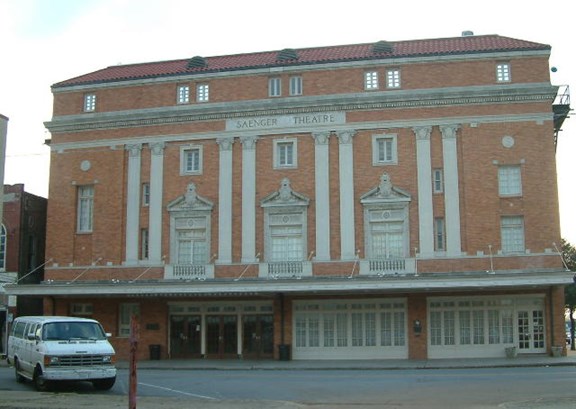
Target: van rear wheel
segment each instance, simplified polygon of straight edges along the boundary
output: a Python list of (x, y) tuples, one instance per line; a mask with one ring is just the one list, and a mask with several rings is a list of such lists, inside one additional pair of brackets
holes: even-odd
[(17, 358), (16, 357), (14, 361), (15, 374), (16, 382), (18, 383), (22, 383), (26, 381), (25, 377), (20, 374), (20, 368), (19, 363)]
[(49, 390), (50, 388), (50, 382), (45, 379), (40, 368), (37, 367), (35, 370), (33, 379), (34, 385), (37, 391), (44, 392)]

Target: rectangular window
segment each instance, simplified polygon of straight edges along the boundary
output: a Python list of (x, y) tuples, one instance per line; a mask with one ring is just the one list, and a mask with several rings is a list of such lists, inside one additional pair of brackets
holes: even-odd
[(269, 78), (269, 96), (272, 97), (277, 97), (281, 96), (281, 78), (279, 77), (272, 77), (274, 78)]
[(77, 231), (81, 233), (92, 232), (93, 224), (94, 189), (94, 187), (90, 185), (91, 186), (79, 186), (77, 189)]
[(81, 317), (79, 316), (86, 317), (91, 317), (93, 313), (93, 305), (89, 303), (72, 303), (70, 307), (70, 315), (72, 316)]
[(147, 229), (141, 229), (141, 260), (147, 260), (149, 257), (149, 230)]
[(522, 216), (503, 216), (501, 219), (501, 229), (502, 251), (504, 254), (525, 252), (524, 235), (524, 221)]
[(303, 246), (303, 242), (302, 225), (287, 225), (283, 226), (270, 226), (271, 244), (271, 261), (300, 261), (304, 259), (302, 252)]
[(0, 223), (0, 230), (1, 228), (0, 237), (0, 271), (4, 271), (5, 269), (6, 253), (6, 230), (4, 225)]
[(389, 69), (391, 70), (387, 70), (386, 83), (386, 87), (389, 88), (400, 88), (401, 83), (400, 80), (400, 70), (396, 69)]
[(507, 63), (498, 63), (496, 67), (496, 74), (497, 82), (509, 82), (511, 81), (510, 70), (510, 65)]
[(142, 186), (142, 206), (149, 206), (150, 202), (150, 184), (148, 183), (143, 183)]
[(433, 192), (436, 193), (442, 193), (443, 191), (443, 170), (441, 169), (434, 169), (433, 172)]
[(94, 94), (86, 94), (84, 97), (84, 111), (87, 112), (91, 112), (95, 111), (96, 105), (96, 95)]
[(404, 223), (401, 221), (375, 221), (370, 224), (371, 244), (372, 242), (371, 257), (377, 259), (400, 258), (404, 257)]
[(396, 135), (373, 135), (373, 165), (384, 165), (393, 164), (397, 163), (397, 140)]
[(131, 334), (131, 319), (134, 315), (138, 320), (140, 315), (140, 311), (139, 304), (133, 303), (124, 303), (120, 305), (119, 318), (119, 326), (118, 337), (129, 337)]
[(190, 102), (189, 100), (190, 94), (190, 89), (188, 85), (181, 85), (177, 87), (177, 103), (180, 104), (186, 104)]
[(296, 140), (274, 140), (274, 168), (293, 168), (297, 167), (297, 147)]
[(378, 79), (378, 73), (379, 72), (375, 71), (364, 72), (364, 81), (365, 89), (368, 90), (374, 90), (379, 88)]
[(202, 173), (202, 146), (190, 146), (186, 147), (181, 147), (181, 175), (196, 174)]
[(302, 86), (302, 77), (300, 76), (294, 76), (290, 77), (290, 94), (291, 96), (295, 96), (302, 95), (303, 91)]
[(444, 218), (435, 218), (434, 221), (435, 246), (435, 251), (446, 251), (445, 244), (446, 240), (445, 233), (445, 225)]
[(184, 226), (190, 226), (187, 228), (179, 228), (177, 232), (178, 247), (177, 264), (182, 265), (188, 265), (192, 264), (196, 265), (201, 264), (206, 264), (208, 260), (208, 247), (207, 243), (206, 218), (191, 218), (181, 224)]
[(197, 93), (196, 98), (197, 102), (208, 102), (209, 100), (209, 85), (207, 84), (198, 84), (196, 88)]
[(521, 172), (521, 168), (518, 164), (513, 166), (500, 166), (498, 169), (498, 174), (499, 192), (500, 196), (521, 196), (522, 194)]

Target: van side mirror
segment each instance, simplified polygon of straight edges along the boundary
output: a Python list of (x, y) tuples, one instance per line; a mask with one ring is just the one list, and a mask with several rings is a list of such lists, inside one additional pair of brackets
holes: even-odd
[(112, 337), (112, 333), (107, 332), (106, 334), (105, 332), (105, 336), (108, 338)]
[(27, 339), (31, 341), (34, 340), (36, 340), (36, 336), (35, 333), (32, 332), (27, 334)]

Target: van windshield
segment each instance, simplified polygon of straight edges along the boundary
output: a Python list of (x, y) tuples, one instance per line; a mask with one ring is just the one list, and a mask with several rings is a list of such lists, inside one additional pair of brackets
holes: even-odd
[(98, 323), (86, 322), (54, 322), (52, 323), (47, 323), (43, 326), (42, 335), (42, 340), (103, 340), (107, 338), (102, 328)]

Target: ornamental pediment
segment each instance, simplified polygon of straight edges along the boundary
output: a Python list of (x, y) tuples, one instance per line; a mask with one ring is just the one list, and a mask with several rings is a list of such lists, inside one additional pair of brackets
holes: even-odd
[(390, 177), (386, 172), (381, 176), (379, 185), (378, 185), (360, 197), (360, 202), (363, 204), (396, 203), (397, 202), (407, 202), (411, 201), (411, 195), (405, 191), (393, 185)]
[(207, 199), (197, 194), (196, 190), (196, 186), (194, 183), (190, 183), (187, 187), (186, 193), (177, 198), (168, 204), (167, 209), (169, 212), (186, 211), (210, 211), (213, 207), (213, 203)]
[(291, 189), (290, 179), (284, 178), (281, 183), (279, 191), (274, 192), (262, 199), (261, 204), (262, 207), (299, 206), (308, 206), (310, 199), (307, 197)]

